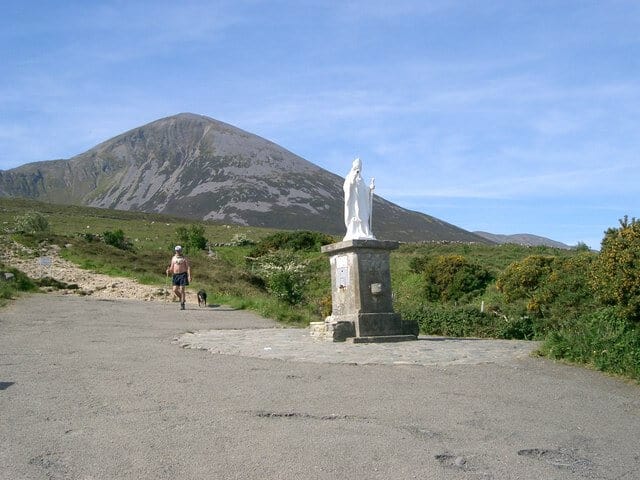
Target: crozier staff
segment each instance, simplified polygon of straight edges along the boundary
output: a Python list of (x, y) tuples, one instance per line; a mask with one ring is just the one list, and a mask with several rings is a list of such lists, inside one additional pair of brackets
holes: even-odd
[(181, 310), (185, 310), (186, 294), (185, 287), (188, 286), (191, 281), (191, 270), (189, 260), (182, 254), (182, 247), (178, 245), (175, 248), (175, 253), (168, 268), (166, 270), (166, 275), (172, 274), (173, 294), (180, 299)]
[(369, 186), (366, 185), (361, 176), (362, 164), (361, 159), (357, 158), (353, 161), (351, 170), (347, 175), (343, 184), (344, 196), (344, 217), (346, 229), (346, 234), (343, 240), (358, 239), (374, 239), (371, 229), (371, 218), (373, 194), (375, 187), (374, 179), (372, 178)]

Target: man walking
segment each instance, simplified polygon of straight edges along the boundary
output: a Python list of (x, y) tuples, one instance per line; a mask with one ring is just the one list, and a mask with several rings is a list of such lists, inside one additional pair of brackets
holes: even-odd
[(166, 275), (172, 274), (172, 282), (174, 295), (179, 298), (181, 306), (181, 310), (185, 310), (186, 293), (185, 288), (191, 281), (191, 270), (189, 260), (182, 254), (182, 247), (178, 245), (175, 248), (175, 254), (172, 258), (169, 266), (166, 271)]

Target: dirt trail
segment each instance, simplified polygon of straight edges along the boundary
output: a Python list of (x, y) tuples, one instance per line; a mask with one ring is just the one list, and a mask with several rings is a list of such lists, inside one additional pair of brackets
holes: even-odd
[[(61, 293), (87, 295), (102, 299), (132, 299), (148, 301), (170, 301), (172, 296), (169, 278), (163, 287), (140, 284), (134, 280), (123, 277), (115, 277), (94, 272), (80, 268), (76, 265), (60, 257), (59, 253), (62, 247), (55, 245), (43, 246), (38, 252), (16, 243), (14, 243), (0, 255), (0, 259), (5, 265), (15, 267), (34, 279), (49, 277), (70, 285), (76, 284), (79, 288), (63, 290)], [(193, 292), (188, 292), (188, 297), (192, 295), (195, 300)]]

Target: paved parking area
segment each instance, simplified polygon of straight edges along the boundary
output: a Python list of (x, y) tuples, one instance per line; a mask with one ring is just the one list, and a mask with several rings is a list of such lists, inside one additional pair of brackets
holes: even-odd
[(356, 344), (317, 342), (303, 329), (282, 329), (274, 322), (248, 312), (188, 305), (186, 312), (171, 303), (105, 299), (67, 295), (31, 295), (0, 309), (0, 480), (238, 479), (473, 480), (634, 480), (640, 478), (640, 393), (639, 387), (596, 372), (529, 356), (534, 343), (430, 338), (397, 344)]
[(217, 354), (235, 355), (259, 358), (320, 363), (372, 364), (391, 365), (424, 365), (441, 366), (489, 363), (503, 365), (514, 365), (514, 360), (528, 357), (539, 346), (537, 342), (505, 340), (467, 339), (434, 337), (421, 337), (416, 341), (409, 341), (393, 343), (379, 343), (357, 344), (345, 342), (330, 342), (318, 340), (311, 336), (308, 329), (278, 328), (235, 330), (203, 330), (185, 333), (176, 339), (176, 343), (186, 348), (204, 349)]

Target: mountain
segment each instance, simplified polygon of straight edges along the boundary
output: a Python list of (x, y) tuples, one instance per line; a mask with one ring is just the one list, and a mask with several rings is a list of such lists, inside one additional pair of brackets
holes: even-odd
[(529, 246), (545, 246), (563, 249), (571, 249), (572, 247), (563, 243), (539, 236), (530, 234), (518, 234), (508, 235), (494, 234), (481, 231), (475, 231), (473, 233), (497, 244), (506, 244), (508, 243)]
[[(269, 141), (230, 125), (201, 115), (185, 113), (158, 120), (116, 136), (73, 158), (32, 163), (0, 172), (0, 197), (25, 197), (53, 203), (74, 204), (115, 209), (165, 213), (193, 219), (213, 220), (244, 225), (288, 229), (310, 229), (337, 235), (344, 234), (342, 178), (300, 157)], [(378, 239), (405, 241), (429, 241), (433, 240), (490, 243), (484, 238), (428, 215), (404, 209), (375, 195), (373, 209), (374, 233)]]

